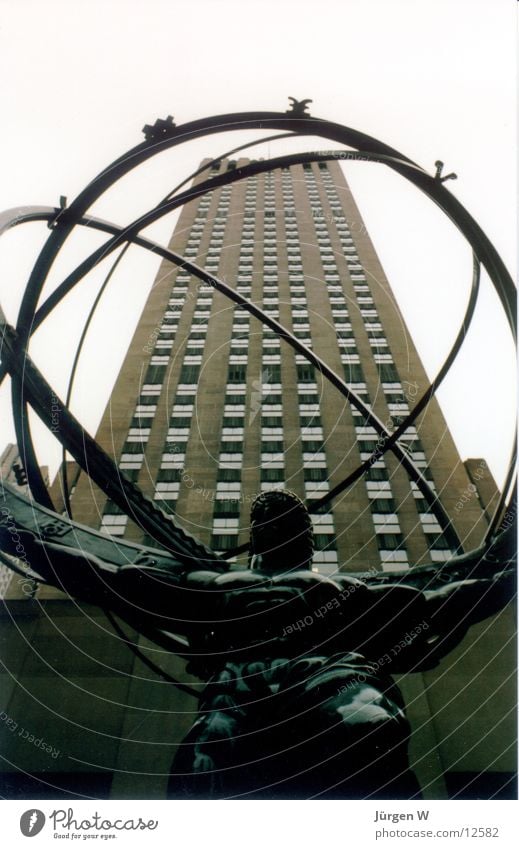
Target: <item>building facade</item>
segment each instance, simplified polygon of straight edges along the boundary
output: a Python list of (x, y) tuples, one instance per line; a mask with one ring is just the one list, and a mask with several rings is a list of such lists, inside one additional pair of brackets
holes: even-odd
[[(247, 542), (249, 501), (262, 489), (287, 487), (309, 502), (334, 487), (377, 448), (378, 435), (357, 411), (300, 356), (250, 314), (183, 270), (163, 262), (98, 435), (120, 466), (166, 509), (174, 512), (186, 528), (219, 551)], [(308, 345), (363, 398), (390, 430), (410, 411), (429, 383), (338, 162), (289, 168), (223, 187), (186, 206), (169, 247), (233, 285)], [(452, 556), (437, 521), (390, 452), (372, 464), (368, 474), (314, 519), (319, 542), (314, 567), (330, 574), (339, 568), (361, 572), (365, 564), (395, 570)], [(452, 515), (458, 496), (471, 483), (436, 401), (400, 439)], [(102, 528), (141, 541), (142, 533), (101, 498), (92, 499), (89, 491), (79, 510), (94, 525), (102, 512)], [(466, 548), (480, 541), (484, 526), (477, 498), (457, 518), (457, 530)], [(240, 166), (249, 160), (219, 163), (218, 170)]]
[[(121, 469), (192, 534), (222, 553), (248, 542), (250, 501), (262, 490), (288, 488), (310, 504), (330, 490), (377, 450), (379, 436), (360, 412), (333, 388), (311, 364), (244, 309), (182, 268), (163, 261), (96, 436)], [(364, 401), (392, 431), (412, 408), (430, 384), (339, 163), (335, 162), (291, 166), (219, 188), (184, 206), (169, 246), (264, 309), (323, 359)], [(513, 714), (506, 719), (501, 706), (512, 704), (513, 632), (509, 611), (472, 630), (463, 644), (433, 672), (407, 676), (401, 683), (414, 729), (412, 758), (426, 798), (445, 798), (471, 786), (484, 795), (490, 787), (507, 787), (515, 760), (502, 741), (513, 726)], [(433, 511), (391, 452), (379, 456), (353, 485), (313, 515), (316, 539), (315, 570), (327, 575), (340, 571), (399, 570), (430, 562), (442, 563), (454, 553)], [(96, 611), (75, 621), (80, 646), (99, 646), (89, 680), (95, 714), (104, 729), (101, 701), (106, 697), (117, 703), (109, 733), (117, 745), (78, 770), (85, 776), (111, 775), (105, 794), (124, 798), (138, 787), (142, 796), (160, 797), (172, 754), (196, 711), (196, 699), (157, 685), (137, 659), (128, 659), (117, 640), (108, 641), (115, 651), (112, 676), (101, 659), (106, 648)], [(461, 461), (438, 403), (434, 399), (399, 440), (445, 506), (466, 551), (479, 545), (498, 489), (484, 460)], [(117, 537), (153, 544), (92, 482), (72, 468), (74, 519)], [(33, 635), (57, 615), (74, 622), (76, 606), (51, 589), (40, 589)], [(60, 733), (74, 755), (67, 787), (92, 787), (73, 778), (88, 740), (98, 742), (99, 728), (90, 723), (79, 744), (62, 716)], [(138, 746), (132, 732), (151, 690), (167, 720), (146, 724), (146, 739)], [(490, 635), (503, 641), (503, 652), (486, 677), (476, 670), (487, 667)], [(197, 686), (178, 657), (160, 659), (181, 680)], [(207, 162), (212, 175), (244, 166), (249, 160)], [(466, 698), (476, 706), (476, 719), (467, 725)], [(150, 769), (135, 783), (135, 770), (144, 763)], [(55, 504), (61, 506), (60, 479), (54, 483)], [(499, 700), (500, 724), (490, 719)], [(140, 639), (142, 650), (154, 651)]]

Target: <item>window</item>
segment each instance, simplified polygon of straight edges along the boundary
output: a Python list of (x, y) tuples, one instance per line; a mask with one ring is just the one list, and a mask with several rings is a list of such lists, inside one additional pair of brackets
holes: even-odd
[(388, 347), (388, 343), (386, 339), (382, 337), (378, 338), (370, 337), (370, 344), (374, 351), (377, 352), (382, 350)]
[(392, 571), (406, 571), (409, 567), (407, 551), (403, 550), (379, 550), (383, 570)]
[(156, 499), (165, 498), (163, 499), (173, 498), (177, 498), (180, 486), (180, 481), (162, 481), (156, 483), (156, 490), (154, 498)]
[(375, 498), (371, 503), (371, 508), (374, 514), (390, 514), (395, 513), (396, 509), (395, 503), (393, 499)]
[(378, 363), (377, 365), (381, 381), (390, 383), (394, 383), (399, 381), (399, 376), (396, 368), (393, 363)]
[(211, 548), (216, 551), (219, 552), (236, 547), (238, 539), (237, 533), (233, 534), (228, 533), (226, 534), (213, 534), (211, 540)]
[(389, 480), (375, 481), (366, 480), (366, 487), (369, 498), (387, 498), (391, 497), (391, 486)]
[(145, 378), (145, 383), (155, 385), (162, 385), (164, 378), (166, 369), (164, 365), (150, 365), (147, 370)]
[(315, 532), (323, 534), (334, 534), (334, 526), (333, 513), (325, 512), (318, 515), (313, 514), (311, 517), (314, 529)]
[(405, 546), (403, 538), (400, 533), (381, 533), (376, 535), (379, 550), (385, 550), (389, 551), (398, 550), (405, 550)]
[(158, 474), (157, 482), (180, 482), (182, 468), (174, 468), (166, 469), (161, 467)]
[(415, 491), (414, 493), (416, 510), (419, 514), (426, 513), (431, 509), (427, 501), (422, 497), (421, 493)]
[(222, 434), (221, 449), (223, 451), (231, 453), (237, 452), (242, 452), (243, 448), (243, 443), (241, 440), (237, 440), (231, 435), (227, 436)]
[(156, 407), (149, 406), (146, 410), (137, 412), (136, 409), (136, 414), (132, 419), (130, 424), (132, 428), (144, 426), (144, 427), (151, 424), (150, 419), (154, 418)]
[(219, 518), (213, 518), (213, 530), (216, 532), (220, 532), (227, 531), (231, 533), (238, 531), (238, 518), (230, 517), (223, 517)]
[(302, 390), (298, 390), (298, 398), (301, 410), (304, 404), (316, 405), (318, 406), (319, 398), (317, 394), (313, 393), (309, 393), (305, 391), (307, 387), (303, 387)]
[[(306, 396), (299, 395), (299, 408), (300, 414), (305, 415), (305, 416), (310, 413), (314, 413), (319, 414), (320, 408), (318, 403), (317, 396), (310, 395)], [(305, 403), (301, 398), (306, 397), (312, 399), (312, 403)]]
[(216, 500), (215, 502), (214, 517), (231, 518), (238, 517), (240, 510), (239, 500), (229, 500), (223, 499), (221, 500)]
[[(141, 466), (144, 459), (144, 454), (132, 454), (129, 452), (121, 455), (121, 458), (119, 462), (119, 469), (140, 469)], [(134, 447), (139, 448), (137, 441)]]
[(231, 437), (235, 439), (238, 437), (243, 438), (244, 430), (243, 426), (222, 426), (222, 437), (226, 436)]
[(381, 481), (388, 480), (388, 473), (385, 467), (382, 468), (371, 465), (365, 473), (366, 480), (375, 481)]
[(284, 465), (284, 456), (282, 453), (262, 452), (261, 457), (261, 464), (263, 467), (278, 468), (282, 468)]
[(127, 442), (134, 442), (138, 443), (147, 442), (152, 429), (148, 428), (130, 427), (127, 438)]
[(243, 416), (245, 411), (244, 398), (242, 403), (238, 403), (242, 400), (243, 396), (239, 395), (233, 396), (229, 396), (235, 403), (226, 403), (224, 409), (224, 415), (233, 416)]
[(320, 417), (317, 413), (316, 415), (308, 415), (310, 416), (302, 415), (300, 417), (300, 427), (306, 431), (309, 428), (321, 428), (322, 425)]
[(225, 396), (225, 409), (230, 408), (235, 409), (235, 407), (240, 407), (243, 411), (245, 408), (245, 404), (246, 398), (244, 393), (239, 390), (232, 389), (228, 389)]
[(365, 383), (365, 378), (363, 373), (362, 366), (358, 363), (348, 363), (344, 365), (344, 370), (345, 378), (346, 382), (350, 384), (357, 383)]
[(327, 550), (325, 551), (318, 551), (314, 552), (312, 567), (312, 571), (328, 576), (336, 574), (338, 567), (338, 556), (337, 551), (332, 550), (332, 551)]
[(447, 548), (448, 549), (430, 549), (429, 553), (432, 561), (435, 562), (445, 562), (451, 559), (454, 554), (454, 552)]
[(219, 458), (219, 464), (221, 468), (241, 468), (243, 461), (243, 452), (231, 452), (227, 451), (225, 452), (221, 452)]
[(261, 420), (261, 428), (281, 427), (283, 423), (281, 414), (275, 415), (262, 415)]
[(302, 446), (303, 450), (303, 460), (305, 464), (310, 464), (309, 467), (313, 464), (315, 465), (312, 467), (318, 467), (318, 465), (324, 467), (326, 464), (326, 457), (325, 452), (321, 450), (313, 452), (307, 450), (309, 442), (305, 441)]
[(424, 533), (429, 534), (433, 533), (438, 534), (442, 533), (441, 527), (436, 516), (432, 513), (427, 511), (420, 514), (420, 520), (422, 524)]
[(241, 481), (241, 468), (228, 468), (222, 467), (218, 469), (217, 477), (217, 481), (222, 482), (237, 482)]
[(313, 365), (309, 363), (304, 364), (299, 364), (296, 366), (297, 370), (297, 381), (303, 383), (315, 382), (316, 378), (315, 373), (315, 369)]
[(263, 385), (276, 384), (281, 384), (281, 368), (280, 364), (268, 363), (266, 371), (263, 375)]
[(174, 413), (170, 420), (170, 425), (175, 428), (189, 428), (191, 425), (191, 416), (184, 416), (177, 414), (179, 413)]
[(187, 441), (189, 433), (189, 428), (173, 427), (169, 427), (167, 436), (168, 440), (183, 440)]
[(317, 532), (319, 533), (314, 533), (314, 540), (315, 550), (318, 552), (326, 550), (336, 550), (336, 540), (334, 535), (325, 533)]
[(198, 382), (200, 373), (200, 365), (183, 365), (180, 374), (179, 383), (186, 384), (193, 384)]
[(128, 521), (128, 517), (124, 515), (106, 514), (102, 517), (100, 532), (114, 536), (120, 536), (124, 535), (126, 527)]
[(245, 364), (237, 363), (233, 363), (229, 365), (227, 380), (228, 383), (244, 383), (246, 379), (246, 370), (247, 368)]
[(306, 480), (305, 483), (305, 492), (307, 497), (316, 497), (329, 491), (329, 485), (328, 481), (310, 481)]
[(284, 480), (279, 481), (260, 481), (260, 491), (262, 492), (283, 489), (285, 486)]
[(238, 499), (240, 498), (241, 488), (241, 482), (217, 482), (216, 489), (216, 498), (225, 500)]
[(407, 403), (403, 399), (399, 402), (391, 401), (386, 397), (387, 404), (388, 408), (392, 415), (408, 415), (410, 411)]
[(161, 461), (161, 470), (174, 469), (182, 469), (184, 465), (185, 461), (185, 452), (179, 452), (177, 453), (163, 453)]
[(110, 499), (108, 499), (105, 506), (104, 515), (106, 516), (110, 515), (113, 516), (122, 515), (126, 515), (124, 511), (113, 501)]
[(396, 534), (400, 533), (400, 529), (398, 517), (395, 513), (389, 513), (381, 514), (373, 513), (373, 521), (376, 534)]
[(310, 468), (306, 467), (304, 470), (304, 481), (326, 481), (328, 477), (328, 472), (326, 467), (318, 467)]
[(274, 426), (263, 426), (261, 432), (262, 438), (267, 439), (273, 438), (282, 439), (283, 435), (283, 428)]
[(360, 452), (372, 454), (380, 445), (377, 441), (369, 439), (359, 438), (358, 441), (358, 447)]
[(427, 528), (423, 527), (424, 532), (428, 538), (428, 544), (430, 549), (443, 550), (450, 550), (450, 545), (446, 538), (444, 534), (439, 534), (435, 536), (431, 539), (427, 532)]
[[(135, 440), (126, 440), (123, 446), (123, 458), (127, 454), (140, 454), (141, 450)], [(143, 456), (141, 453), (141, 460)]]
[[(324, 445), (322, 440), (314, 439), (310, 436), (308, 439), (303, 433), (302, 437), (302, 445), (303, 451), (313, 455), (315, 453), (319, 454), (322, 453), (324, 457)], [(307, 455), (305, 452), (305, 460)]]
[(282, 440), (263, 440), (261, 443), (261, 451), (263, 455), (263, 453), (280, 455), (283, 456), (284, 444)]
[(262, 482), (276, 482), (280, 483), (284, 481), (285, 475), (284, 468), (279, 468), (265, 467), (261, 469), (261, 478), (260, 478)]

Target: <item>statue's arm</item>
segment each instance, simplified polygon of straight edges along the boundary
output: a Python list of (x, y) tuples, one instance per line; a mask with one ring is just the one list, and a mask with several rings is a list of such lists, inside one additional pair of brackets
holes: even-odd
[[(193, 629), (191, 619), (197, 623), (202, 606), (200, 602), (202, 583), (208, 587), (216, 575), (225, 573), (229, 568), (227, 563), (198, 541), (172, 527), (171, 548), (155, 549), (138, 545), (121, 538), (108, 536), (44, 508), (4, 482), (0, 507), (0, 547), (5, 564), (29, 577), (34, 576), (76, 598), (111, 610), (123, 616), (137, 628), (172, 628), (173, 622), (183, 628), (182, 633)], [(186, 590), (191, 575), (199, 575), (193, 583), (196, 589)], [(178, 551), (174, 546), (178, 538)]]
[(500, 572), (489, 578), (476, 578), (457, 581), (438, 589), (423, 592), (426, 600), (427, 617), (430, 624), (430, 631), (424, 659), (427, 667), (435, 664), (452, 650), (463, 638), (470, 627), (478, 622), (494, 615), (504, 608), (516, 595), (516, 577), (513, 570), (508, 569)]
[[(208, 589), (220, 573), (212, 570), (190, 569), (166, 552), (158, 552), (127, 546), (106, 538), (106, 554), (110, 555), (110, 543), (113, 548), (114, 557), (106, 557), (102, 547), (99, 555), (86, 548), (43, 539), (19, 526), (0, 524), (0, 549), (22, 562), (24, 571), (29, 567), (32, 573), (41, 577), (43, 581), (78, 600), (97, 605), (116, 613), (138, 630), (144, 633), (159, 629), (190, 636), (203, 628), (211, 606), (208, 597)], [(131, 562), (131, 556), (137, 557), (137, 562)]]

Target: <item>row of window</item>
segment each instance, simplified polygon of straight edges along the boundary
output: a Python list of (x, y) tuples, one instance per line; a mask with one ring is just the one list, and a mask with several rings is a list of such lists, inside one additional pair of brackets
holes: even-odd
[[(206, 332), (212, 300), (212, 288), (200, 286), (194, 313), (193, 328), (188, 339), (168, 431), (168, 441), (163, 454), (154, 497), (162, 502), (176, 501), (180, 486), (180, 475), (185, 459), (185, 446), (188, 439)], [(165, 351), (171, 349), (184, 303), (190, 276), (180, 270), (177, 274), (174, 286), (155, 343), (155, 348), (148, 367), (142, 389), (121, 455), (119, 467), (135, 480), (144, 460), (143, 444), (147, 443), (151, 430), (151, 423), (156, 410), (156, 398), (161, 392), (169, 357)], [(102, 520), (101, 529), (113, 535), (124, 535), (127, 518), (113, 513), (113, 505), (107, 503)], [(200, 240), (196, 233), (203, 231), (203, 222), (198, 221), (199, 216), (204, 216), (211, 202), (211, 198), (205, 195), (199, 202), (195, 222), (190, 232), (188, 242), (189, 254), (197, 248)], [(225, 221), (218, 220), (228, 210), (228, 191), (220, 194), (213, 233), (215, 238), (224, 231)], [(218, 251), (214, 250), (215, 257), (208, 258), (212, 270), (216, 272)]]

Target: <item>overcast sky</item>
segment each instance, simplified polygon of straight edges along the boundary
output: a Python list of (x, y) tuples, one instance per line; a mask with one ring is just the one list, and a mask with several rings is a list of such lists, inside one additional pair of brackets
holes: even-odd
[[(447, 184), (484, 229), (513, 273), (516, 253), (516, 4), (513, 0), (323, 0), (319, 2), (202, 2), (45, 0), (0, 0), (0, 91), (3, 128), (0, 140), (0, 210), (27, 204), (57, 205), (60, 194), (72, 200), (87, 182), (115, 158), (142, 140), (141, 126), (172, 113), (177, 124), (205, 116), (244, 110), (286, 110), (289, 96), (313, 99), (311, 114), (351, 126), (385, 141), (433, 172), (436, 158), (459, 177)], [(454, 229), (431, 204), (381, 166), (349, 163), (345, 171), (431, 378), (441, 364), (458, 329), (468, 294), (471, 274), (471, 254)], [(507, 465), (515, 412), (513, 350), (493, 292), (484, 281), (481, 305), (462, 359), (439, 397), (462, 456), (486, 456), (499, 483)], [(93, 433), (157, 268), (157, 260), (132, 250), (107, 297), (86, 351), (72, 408)], [(160, 157), (114, 191), (92, 211), (123, 224), (156, 202), (206, 155), (215, 155), (247, 138), (231, 134), (223, 138), (211, 138)], [(73, 344), (103, 275), (92, 274), (35, 339), (31, 352), (58, 392), (64, 393)], [(44, 225), (25, 225), (0, 239), (0, 303), (13, 322), (27, 276), (48, 231)], [(78, 237), (55, 267), (47, 294), (100, 238), (88, 233)], [(57, 445), (34, 424), (41, 461), (56, 468), (59, 455)], [(0, 447), (13, 438), (7, 389), (1, 392)], [(164, 242), (173, 225), (170, 218), (149, 231)], [(300, 140), (289, 149), (316, 149), (315, 142)], [(277, 154), (274, 145), (251, 155)]]

